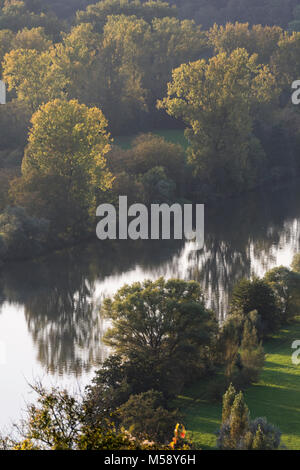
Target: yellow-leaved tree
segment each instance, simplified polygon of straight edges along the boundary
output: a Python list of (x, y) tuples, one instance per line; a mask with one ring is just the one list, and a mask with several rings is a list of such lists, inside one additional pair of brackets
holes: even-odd
[(75, 100), (69, 101), (57, 99), (42, 106), (33, 116), (29, 139), (22, 164), (22, 176), (19, 182), (14, 182), (13, 192), (17, 203), (27, 207), (31, 213), (50, 220), (53, 235), (61, 237), (79, 237), (88, 230), (96, 208), (97, 200), (101, 198), (101, 194), (111, 187), (112, 177), (106, 166), (105, 156), (110, 148), (110, 137), (106, 130), (107, 122), (101, 110), (97, 108), (89, 108)]
[(259, 107), (263, 103), (270, 102), (277, 94), (275, 78), (268, 66), (257, 64), (257, 54), (250, 55), (245, 49), (237, 49), (229, 54), (225, 52), (219, 54), (207, 61), (203, 59), (183, 65), (173, 71), (172, 82), (168, 84), (168, 96), (158, 103), (159, 107), (165, 109), (168, 114), (184, 121), (189, 126), (186, 133), (190, 143), (189, 154), (189, 159), (200, 179), (216, 193), (227, 195), (256, 184), (263, 163), (264, 153), (259, 141), (255, 136), (253, 131), (255, 115), (259, 112)]

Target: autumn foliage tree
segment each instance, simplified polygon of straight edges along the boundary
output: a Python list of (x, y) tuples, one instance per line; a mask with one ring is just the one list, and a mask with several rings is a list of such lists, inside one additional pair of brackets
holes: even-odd
[(195, 172), (205, 183), (211, 186), (215, 193), (229, 194), (252, 186), (255, 180), (256, 184), (259, 171), (263, 164), (264, 155), (259, 141), (253, 133), (254, 115), (254, 110), (259, 104), (272, 100), (276, 88), (275, 79), (268, 67), (257, 64), (257, 55), (250, 56), (245, 49), (237, 49), (229, 54), (224, 52), (217, 55), (208, 61), (202, 60), (182, 65), (173, 71), (172, 81), (168, 86), (168, 96), (158, 103), (159, 107), (165, 109), (168, 114), (184, 121), (188, 126), (186, 133), (190, 143), (189, 154), (189, 160), (193, 164)]
[(107, 122), (101, 110), (97, 108), (90, 108), (75, 101), (54, 100), (41, 107), (32, 117), (32, 126), (22, 165), (22, 178), (13, 184), (12, 191), (16, 200), (28, 207), (29, 211), (40, 217), (45, 217), (51, 221), (52, 229), (58, 237), (74, 237), (84, 234), (89, 228), (89, 224), (95, 212), (97, 200), (111, 185), (111, 175), (107, 169), (105, 156), (110, 147), (110, 138), (106, 130)]

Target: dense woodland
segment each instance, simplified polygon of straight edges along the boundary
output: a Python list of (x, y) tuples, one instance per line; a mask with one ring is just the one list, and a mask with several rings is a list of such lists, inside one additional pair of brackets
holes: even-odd
[[(291, 103), (291, 83), (300, 76), (299, 48), (300, 42), (297, 21), (299, 9), (295, 1), (285, 2), (257, 2), (257, 12), (251, 1), (251, 16), (244, 1), (200, 2), (177, 2), (174, 6), (158, 0), (151, 2), (107, 0), (87, 5), (82, 2), (56, 2), (1, 0), (0, 5), (0, 72), (8, 90), (8, 103), (0, 108), (0, 252), (2, 258), (18, 257), (17, 252), (34, 255), (49, 247), (87, 237), (95, 229), (95, 209), (100, 202), (115, 202), (119, 194), (127, 194), (130, 201), (149, 203), (196, 200), (203, 202), (229, 197), (265, 185), (292, 178), (299, 174), (299, 109)], [(152, 134), (158, 129), (185, 129), (188, 149)], [(114, 136), (138, 134), (126, 151), (114, 144)]]

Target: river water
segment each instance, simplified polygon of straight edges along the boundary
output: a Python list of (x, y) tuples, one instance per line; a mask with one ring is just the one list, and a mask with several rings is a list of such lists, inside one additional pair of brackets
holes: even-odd
[(259, 191), (242, 198), (233, 199), (216, 207), (205, 207), (205, 245), (203, 250), (195, 252), (193, 243), (168, 241), (118, 242), (95, 242), (56, 253), (39, 260), (9, 264), (0, 274), (0, 429), (7, 430), (12, 422), (19, 419), (26, 403), (35, 400), (29, 384), (39, 379), (46, 385), (63, 385), (74, 391), (82, 390), (91, 379), (95, 370), (108, 353), (102, 343), (102, 337), (106, 327), (106, 320), (101, 318), (100, 309), (103, 297), (112, 294), (124, 284), (145, 279), (156, 279), (161, 276), (197, 280), (202, 284), (208, 306), (214, 309), (220, 320), (225, 318), (232, 287), (237, 280), (255, 275), (261, 276), (269, 269), (277, 265), (289, 265), (295, 253), (299, 251), (300, 227), (300, 188), (299, 183), (280, 190), (264, 192)]

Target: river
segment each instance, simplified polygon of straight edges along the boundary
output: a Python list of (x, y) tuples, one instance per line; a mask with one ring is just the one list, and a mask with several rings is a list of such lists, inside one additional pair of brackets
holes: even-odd
[(0, 275), (0, 429), (8, 430), (12, 422), (19, 419), (26, 404), (34, 399), (30, 386), (35, 380), (40, 380), (46, 385), (62, 385), (73, 391), (82, 390), (91, 379), (95, 369), (108, 354), (101, 340), (108, 321), (101, 318), (100, 309), (103, 297), (112, 294), (124, 284), (145, 279), (156, 279), (161, 276), (198, 280), (202, 285), (207, 305), (214, 310), (221, 321), (225, 318), (232, 287), (237, 280), (255, 275), (261, 276), (269, 269), (277, 265), (289, 265), (295, 253), (299, 251), (300, 225), (300, 184), (295, 184), (281, 190), (253, 193), (245, 197), (224, 202), (217, 207), (205, 207), (205, 245), (203, 250), (195, 251), (192, 242), (150, 241), (95, 242), (52, 254), (39, 260), (14, 263), (5, 266)]

